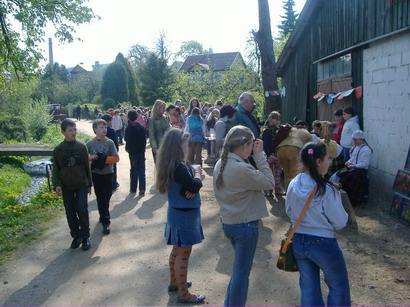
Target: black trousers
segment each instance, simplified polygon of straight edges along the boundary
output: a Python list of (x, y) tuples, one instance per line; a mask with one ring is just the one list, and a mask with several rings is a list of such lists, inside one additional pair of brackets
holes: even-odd
[(100, 217), (100, 222), (104, 225), (109, 225), (110, 223), (109, 203), (112, 195), (112, 182), (113, 174), (107, 174), (103, 175), (92, 173), (92, 178), (97, 201), (98, 209)]
[(88, 192), (88, 187), (82, 187), (77, 190), (71, 190), (63, 189), (63, 201), (65, 209), (68, 224), (70, 229), (70, 233), (73, 238), (89, 238), (90, 236), (88, 204), (87, 196)]

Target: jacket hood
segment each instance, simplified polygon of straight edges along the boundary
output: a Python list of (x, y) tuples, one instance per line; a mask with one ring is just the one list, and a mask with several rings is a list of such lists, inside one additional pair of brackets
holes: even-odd
[(303, 199), (303, 203), (307, 198), (316, 185), (316, 183), (309, 175), (305, 173), (302, 173), (295, 177), (295, 178), (292, 182), (292, 186), (291, 184), (292, 191), (297, 198), (302, 199)]
[(359, 118), (356, 114), (356, 116), (354, 116), (347, 120), (346, 122), (354, 122), (359, 123)]

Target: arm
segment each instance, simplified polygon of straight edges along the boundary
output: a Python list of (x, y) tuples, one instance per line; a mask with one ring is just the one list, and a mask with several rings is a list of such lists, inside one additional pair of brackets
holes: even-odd
[(81, 159), (84, 164), (84, 166), (86, 174), (88, 181), (88, 187), (91, 187), (92, 185), (92, 178), (90, 165), (89, 160), (89, 156), (88, 151), (86, 146), (84, 146), (84, 147), (81, 154)]
[(158, 144), (157, 141), (155, 137), (155, 128), (154, 121), (151, 117), (149, 120), (149, 138), (151, 147), (155, 152), (158, 148)]
[(363, 169), (368, 169), (370, 162), (370, 158), (372, 153), (370, 149), (367, 146), (363, 148), (362, 149), (359, 154), (356, 165), (356, 161), (351, 161), (349, 160), (354, 168)]
[(331, 223), (335, 230), (339, 230), (345, 227), (348, 219), (348, 216), (342, 204), (340, 192), (333, 188), (326, 187), (326, 194), (323, 201), (324, 203), (323, 207), (325, 215), (330, 223)]
[(110, 148), (107, 156), (105, 162), (105, 164), (114, 164), (119, 162), (119, 156), (114, 144), (114, 142), (111, 142)]
[(175, 181), (176, 182), (182, 185), (183, 189), (189, 192), (194, 194), (198, 193), (201, 188), (202, 188), (202, 184), (201, 179), (196, 177), (194, 179), (189, 172), (186, 165), (179, 163), (176, 168), (175, 171), (174, 177)]
[[(60, 167), (59, 164), (58, 156), (55, 149), (53, 153), (53, 162), (52, 177), (52, 181), (54, 189), (57, 187), (61, 187)], [(87, 162), (88, 160), (88, 155), (87, 157)]]

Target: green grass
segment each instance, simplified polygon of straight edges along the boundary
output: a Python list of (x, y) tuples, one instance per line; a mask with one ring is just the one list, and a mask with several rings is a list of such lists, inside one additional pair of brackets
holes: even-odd
[(1, 158), (0, 163), (0, 207), (8, 205), (15, 205), (17, 197), (26, 189), (30, 186), (31, 182), (31, 177), (27, 174), (24, 171), (21, 167), (11, 164), (3, 164), (5, 160)]
[[(57, 124), (53, 124), (48, 127), (48, 129), (46, 135), (41, 139), (40, 143), (43, 144), (51, 145), (55, 146), (62, 142), (64, 138), (64, 137), (61, 132), (60, 126)], [(92, 139), (92, 137), (82, 133), (78, 132), (77, 133), (77, 140), (82, 142), (86, 142), (91, 139)]]

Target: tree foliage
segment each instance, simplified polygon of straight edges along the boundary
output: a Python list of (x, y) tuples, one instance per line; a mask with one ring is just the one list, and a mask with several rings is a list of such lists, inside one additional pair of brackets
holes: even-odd
[(127, 74), (128, 83), (129, 97), (129, 101), (134, 104), (138, 103), (138, 98), (136, 86), (136, 78), (135, 73), (129, 62), (124, 56), (122, 53), (118, 53), (118, 54), (115, 60), (118, 63), (124, 66), (125, 69)]
[(188, 56), (204, 54), (204, 49), (201, 43), (198, 42), (194, 40), (189, 40), (191, 41), (186, 41), (182, 42), (182, 43), (179, 50), (176, 54), (176, 57), (185, 60)]
[(132, 65), (136, 68), (147, 58), (150, 52), (150, 51), (147, 47), (142, 45), (136, 44), (131, 47), (128, 52), (128, 59)]
[(74, 40), (75, 26), (91, 21), (95, 16), (91, 8), (87, 6), (85, 0), (26, 0), (22, 1), (12, 0), (2, 0), (0, 3), (0, 74), (9, 73), (13, 72), (18, 77), (27, 76), (37, 71), (38, 63), (42, 56), (38, 45), (44, 40), (46, 26), (50, 22), (56, 29), (55, 35), (61, 42), (70, 42)]
[(295, 12), (294, 8), (295, 2), (294, 0), (283, 0), (283, 5), (284, 15), (281, 15), (282, 20), (280, 25), (278, 27), (280, 30), (280, 35), (283, 37), (289, 36), (293, 31), (295, 27), (298, 16)]
[(107, 68), (104, 74), (101, 89), (101, 94), (103, 101), (107, 98), (111, 98), (117, 103), (121, 103), (129, 100), (128, 76), (126, 70), (123, 65), (117, 62), (112, 62)]

